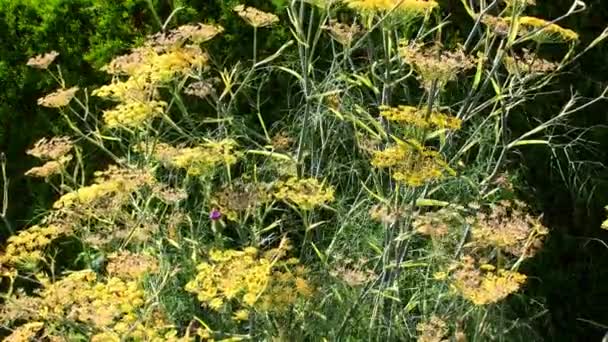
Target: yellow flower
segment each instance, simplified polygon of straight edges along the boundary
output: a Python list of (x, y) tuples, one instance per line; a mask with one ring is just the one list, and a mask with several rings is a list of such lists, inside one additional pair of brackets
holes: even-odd
[(395, 9), (396, 11), (414, 13), (425, 13), (439, 6), (437, 2), (433, 0), (342, 0), (351, 8), (360, 12), (381, 12)]
[(417, 141), (412, 140), (407, 143), (400, 142), (396, 145), (389, 147), (382, 151), (378, 151), (374, 152), (371, 164), (375, 167), (380, 168), (388, 168), (392, 170), (392, 176), (395, 180), (411, 186), (420, 186), (426, 183), (440, 179), (444, 177), (444, 171), (453, 174), (454, 172), (447, 164), (439, 153), (428, 149), (423, 146)]
[(147, 102), (135, 101), (128, 101), (117, 106), (113, 109), (104, 111), (103, 116), (106, 126), (110, 128), (121, 127), (127, 127), (134, 128), (139, 127), (149, 120), (162, 114), (167, 106), (167, 103), (163, 101), (151, 101)]
[(44, 323), (40, 322), (31, 322), (20, 326), (18, 328), (14, 329), (12, 333), (3, 339), (4, 342), (23, 342), (30, 341), (34, 340), (38, 332), (44, 327)]
[(322, 184), (315, 178), (300, 179), (293, 176), (286, 181), (280, 181), (275, 184), (275, 190), (274, 195), (277, 199), (290, 202), (304, 210), (309, 210), (326, 203), (334, 201), (334, 190), (332, 186)]
[(579, 39), (579, 35), (574, 31), (569, 29), (563, 28), (558, 25), (537, 17), (523, 16), (518, 19), (519, 24), (525, 29), (532, 31), (532, 30), (541, 29), (539, 33), (541, 35), (548, 35), (551, 37), (556, 37), (565, 41), (575, 41)]
[(237, 311), (236, 311), (233, 316), (233, 319), (237, 321), (244, 321), (249, 319), (249, 311), (244, 309), (242, 309)]
[(151, 152), (154, 157), (165, 164), (180, 169), (184, 169), (190, 176), (202, 176), (207, 175), (217, 168), (226, 165), (227, 167), (236, 163), (238, 155), (234, 150), (238, 146), (237, 142), (232, 139), (224, 139), (219, 141), (213, 141), (209, 140), (195, 147), (189, 148), (179, 148), (163, 143), (158, 143), (150, 147), (143, 145), (136, 148), (137, 152)]
[(432, 110), (429, 114), (425, 108), (419, 109), (415, 107), (401, 105), (397, 107), (381, 106), (380, 109), (380, 115), (388, 120), (421, 128), (428, 128), (449, 129), (456, 130), (460, 128), (462, 121), (455, 117)]
[(74, 87), (67, 89), (59, 89), (54, 92), (49, 94), (42, 98), (38, 99), (37, 103), (41, 106), (53, 108), (58, 108), (67, 106), (72, 99), (74, 98), (75, 94), (79, 89), (78, 87)]

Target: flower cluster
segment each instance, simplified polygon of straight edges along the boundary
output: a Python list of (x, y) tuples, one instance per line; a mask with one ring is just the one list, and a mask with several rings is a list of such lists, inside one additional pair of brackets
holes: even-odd
[(159, 268), (157, 259), (149, 255), (132, 253), (128, 251), (114, 252), (108, 256), (108, 263), (106, 267), (106, 270), (109, 276), (127, 280), (137, 280), (142, 278), (145, 274), (157, 272)]
[(513, 255), (524, 257), (531, 257), (542, 247), (543, 239), (548, 233), (548, 229), (541, 224), (540, 220), (524, 212), (525, 208), (517, 203), (506, 202), (502, 202), (493, 206), (489, 213), (480, 212), (474, 217), (469, 218), (472, 228), (471, 232), (472, 236), (472, 241), (470, 245), (482, 247), (487, 247), (489, 246), (501, 249)]
[(248, 310), (254, 309), (264, 312), (282, 312), (297, 300), (298, 295), (307, 296), (312, 295), (312, 289), (304, 278), (305, 270), (295, 258), (283, 260), (290, 247), (285, 242), (279, 247), (261, 254), (256, 248), (250, 247), (240, 250), (210, 250), (209, 255), (209, 260), (198, 265), (196, 277), (186, 285), (186, 290), (197, 295), (198, 300), (213, 310), (220, 311), (228, 308), (230, 303), (239, 304), (243, 309), (236, 312), (235, 319), (242, 320), (248, 317)]
[(404, 61), (413, 66), (418, 74), (419, 79), (424, 89), (430, 91), (434, 84), (438, 90), (443, 89), (448, 82), (456, 79), (459, 73), (475, 67), (474, 59), (465, 54), (463, 50), (447, 51), (442, 51), (438, 46), (428, 47), (424, 47), (420, 44), (411, 44), (407, 41), (403, 41), (399, 49), (400, 54)]
[(557, 64), (538, 57), (525, 48), (522, 56), (509, 56), (505, 58), (504, 63), (507, 70), (510, 74), (522, 75), (533, 74), (542, 74), (552, 72), (558, 67)]
[(446, 337), (448, 334), (448, 327), (446, 322), (440, 318), (436, 316), (432, 316), (428, 321), (419, 323), (416, 328), (419, 334), (417, 338), (417, 342), (438, 342), (447, 341)]
[(380, 115), (390, 121), (422, 128), (448, 129), (455, 130), (460, 129), (462, 121), (455, 117), (433, 110), (429, 114), (425, 108), (421, 109), (411, 106), (401, 105), (397, 107), (381, 106), (380, 108)]
[(540, 18), (528, 16), (518, 17), (514, 25), (511, 17), (497, 17), (489, 15), (484, 15), (480, 21), (500, 35), (508, 35), (511, 29), (517, 29), (516, 35), (521, 36), (525, 36), (535, 32), (530, 38), (539, 42), (548, 42), (577, 41), (580, 36), (574, 31), (560, 26)]
[(35, 68), (44, 70), (48, 69), (48, 68), (59, 55), (59, 53), (55, 51), (50, 51), (50, 52), (30, 58), (27, 62), (27, 66), (29, 66)]
[(235, 164), (238, 159), (238, 154), (235, 150), (238, 144), (232, 139), (223, 139), (225, 140), (213, 141), (209, 140), (195, 147), (188, 147), (178, 148), (165, 143), (160, 143), (150, 146), (141, 145), (136, 149), (141, 152), (150, 152), (158, 160), (168, 166), (186, 170), (187, 174), (193, 176), (203, 176), (208, 174), (223, 165), (229, 166)]
[(414, 229), (420, 234), (432, 237), (433, 238), (440, 238), (446, 236), (450, 231), (451, 224), (456, 223), (458, 219), (458, 214), (452, 208), (443, 208), (436, 211), (431, 211), (421, 214), (416, 215), (413, 222)]
[(249, 212), (272, 199), (270, 186), (266, 184), (245, 183), (239, 182), (229, 187), (225, 187), (213, 195), (212, 205), (220, 211), (228, 220), (236, 221), (240, 213)]
[[(169, 326), (162, 312), (155, 311), (150, 314), (144, 312), (146, 298), (143, 289), (137, 280), (125, 280), (115, 277), (111, 277), (105, 280), (98, 279), (97, 274), (91, 270), (83, 270), (71, 273), (56, 281), (52, 281), (44, 275), (38, 275), (38, 279), (43, 288), (35, 291), (35, 296), (24, 296), (16, 299), (15, 303), (22, 305), (22, 310), (31, 313), (29, 318), (36, 321), (18, 327), (14, 332), (14, 337), (20, 333), (31, 337), (42, 330), (45, 325), (53, 326), (55, 330), (67, 321), (83, 324), (87, 324), (90, 329), (87, 334), (91, 341), (119, 341), (126, 338), (135, 340), (158, 341), (190, 341), (191, 339), (175, 339), (178, 333)], [(13, 302), (13, 297), (8, 299)], [(52, 334), (47, 336), (52, 339)]]
[(422, 14), (427, 13), (437, 7), (438, 7), (438, 3), (433, 0), (343, 0), (349, 7), (357, 11), (365, 13), (374, 12), (384, 12), (394, 10), (401, 12), (414, 13), (420, 13)]
[(329, 33), (333, 39), (334, 39), (339, 43), (345, 46), (349, 47), (352, 43), (355, 37), (356, 37), (362, 32), (362, 28), (358, 25), (354, 23), (351, 25), (344, 24), (333, 19), (329, 21), (329, 24), (324, 27)]
[(244, 20), (253, 27), (257, 28), (270, 26), (278, 22), (279, 18), (275, 15), (271, 13), (264, 12), (253, 7), (249, 7), (242, 5), (238, 5), (234, 7), (234, 11)]
[(68, 154), (73, 147), (73, 143), (69, 137), (54, 137), (50, 139), (42, 138), (26, 153), (42, 160), (49, 160), (41, 166), (34, 167), (26, 172), (25, 175), (35, 177), (46, 178), (59, 173), (63, 170), (65, 166), (72, 158), (72, 156)]
[(96, 173), (96, 178), (94, 184), (82, 187), (74, 191), (67, 193), (62, 196), (54, 203), (53, 207), (57, 209), (70, 207), (75, 205), (90, 206), (98, 204), (102, 201), (110, 201), (119, 206), (129, 195), (145, 185), (153, 185), (155, 181), (154, 177), (148, 171), (144, 170), (125, 168), (120, 168), (116, 166), (111, 166), (105, 171)]
[(429, 149), (423, 146), (419, 142), (413, 141), (401, 142), (382, 151), (378, 151), (374, 152), (371, 164), (378, 168), (388, 168), (392, 170), (392, 178), (409, 186), (420, 186), (444, 177), (444, 172), (455, 173), (444, 160), (440, 153)]
[(22, 231), (8, 238), (6, 248), (0, 255), (0, 265), (34, 264), (44, 259), (43, 253), (46, 247), (50, 245), (55, 239), (66, 233), (65, 229), (55, 225), (43, 226), (36, 225)]
[(275, 185), (275, 189), (274, 196), (279, 200), (286, 201), (293, 204), (303, 210), (309, 210), (334, 200), (334, 190), (332, 186), (324, 185), (314, 178), (301, 179), (301, 178), (292, 177), (285, 181), (278, 181)]
[(72, 87), (68, 89), (62, 88), (41, 98), (39, 98), (37, 102), (40, 106), (52, 108), (59, 108), (67, 106), (71, 101), (74, 97), (76, 93), (79, 89), (78, 87)]
[(521, 286), (526, 282), (527, 276), (514, 271), (502, 269), (496, 269), (494, 266), (485, 264), (477, 267), (475, 259), (469, 256), (464, 256), (461, 261), (452, 267), (451, 284), (453, 288), (465, 298), (477, 305), (485, 305), (501, 301), (509, 295), (518, 291)]
[(111, 84), (103, 86), (93, 91), (93, 95), (108, 98), (120, 102), (116, 108), (104, 112), (104, 121), (109, 128), (119, 127), (136, 128), (151, 119), (163, 113), (167, 106), (166, 102), (155, 100), (158, 95), (157, 88), (164, 83), (168, 82), (177, 76), (187, 76), (195, 70), (199, 70), (206, 66), (210, 57), (197, 45), (211, 39), (223, 31), (221, 27), (202, 24), (181, 26), (166, 33), (160, 33), (149, 37), (144, 46), (132, 50), (129, 54), (117, 57), (103, 68), (108, 74), (119, 76), (126, 76), (126, 79), (115, 78)]

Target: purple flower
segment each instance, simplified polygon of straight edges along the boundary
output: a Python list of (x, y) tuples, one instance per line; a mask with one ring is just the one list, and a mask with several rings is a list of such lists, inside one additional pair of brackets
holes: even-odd
[(220, 219), (222, 215), (220, 211), (218, 209), (214, 208), (215, 209), (212, 209), (209, 215), (209, 219), (215, 221), (219, 220)]

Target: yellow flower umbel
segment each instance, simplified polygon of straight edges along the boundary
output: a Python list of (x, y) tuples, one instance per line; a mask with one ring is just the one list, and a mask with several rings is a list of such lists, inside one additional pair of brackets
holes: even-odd
[[(283, 244), (277, 248), (260, 255), (256, 248), (250, 247), (241, 250), (211, 250), (209, 254), (209, 260), (198, 265), (196, 277), (186, 285), (186, 291), (196, 294), (199, 301), (211, 309), (219, 312), (230, 302), (237, 303), (246, 308), (258, 310), (265, 312), (283, 312), (296, 301), (298, 295), (309, 296), (312, 291), (306, 280), (295, 269), (293, 273), (289, 269), (298, 264), (298, 259), (291, 259), (283, 260), (289, 248), (288, 244)], [(234, 318), (238, 320), (247, 319), (244, 311), (240, 310), (235, 313)]]
[(438, 7), (438, 3), (433, 0), (343, 0), (349, 7), (359, 12), (367, 13), (374, 12), (384, 12), (394, 10), (399, 12), (418, 13), (422, 14), (427, 13), (437, 7)]
[(61, 88), (52, 93), (49, 94), (42, 98), (39, 98), (37, 102), (40, 106), (52, 108), (59, 108), (67, 106), (74, 97), (76, 93), (79, 89), (78, 87), (71, 87), (73, 88), (65, 89)]
[(151, 147), (143, 146), (139, 146), (137, 150), (141, 152), (151, 152), (155, 158), (166, 165), (176, 168), (186, 170), (187, 174), (191, 176), (205, 176), (222, 166), (230, 166), (236, 163), (238, 159), (238, 155), (236, 151), (237, 143), (231, 139), (226, 139), (218, 141), (207, 141), (196, 147), (191, 147), (179, 148), (163, 143), (158, 143)]
[(493, 267), (475, 266), (475, 260), (471, 257), (467, 256), (456, 266), (451, 278), (452, 280), (452, 287), (465, 298), (477, 305), (485, 305), (498, 302), (502, 300), (512, 293), (516, 293), (525, 282), (527, 278), (526, 276), (517, 272), (503, 269), (496, 269)]
[(403, 41), (399, 50), (400, 54), (404, 61), (412, 66), (418, 74), (418, 77), (424, 89), (430, 92), (434, 84), (437, 90), (442, 90), (448, 82), (456, 80), (459, 74), (464, 71), (473, 68), (475, 65), (473, 59), (465, 54), (462, 50), (448, 51), (443, 51), (437, 46), (426, 48), (419, 44), (411, 44), (407, 41)]
[(378, 151), (374, 152), (371, 164), (375, 167), (380, 168), (389, 168), (392, 172), (392, 178), (409, 186), (421, 186), (426, 183), (438, 180), (444, 177), (444, 171), (454, 175), (454, 172), (443, 159), (440, 153), (426, 148), (416, 141), (411, 140), (406, 143), (402, 141), (382, 151)]
[(303, 210), (309, 210), (334, 200), (334, 191), (333, 187), (319, 183), (318, 179), (312, 178), (301, 179), (293, 177), (285, 181), (278, 181), (275, 185), (275, 190), (274, 195), (277, 199), (291, 203)]
[(534, 35), (533, 39), (541, 41), (576, 41), (579, 39), (579, 35), (575, 31), (564, 28), (558, 25), (537, 17), (523, 16), (518, 19), (519, 24), (523, 29), (531, 32), (540, 29), (540, 31)]
[(7, 336), (2, 340), (5, 342), (19, 342), (34, 341), (36, 336), (40, 330), (42, 330), (44, 326), (44, 322), (31, 322), (22, 325), (13, 330), (11, 334)]
[(145, 102), (137, 101), (128, 101), (118, 105), (113, 109), (104, 111), (103, 116), (104, 121), (109, 128), (122, 127), (136, 128), (141, 126), (153, 118), (162, 114), (167, 106), (167, 103), (163, 101), (155, 101), (154, 100)]
[(257, 28), (270, 26), (278, 22), (279, 18), (274, 14), (261, 11), (253, 7), (247, 7), (243, 5), (238, 5), (234, 7), (234, 11), (244, 20), (253, 27)]
[(43, 226), (36, 225), (22, 231), (8, 238), (4, 252), (0, 253), (0, 265), (16, 266), (23, 265), (34, 265), (44, 259), (44, 250), (56, 239), (67, 232), (60, 227), (55, 225)]
[(402, 124), (414, 126), (420, 128), (448, 129), (455, 130), (460, 129), (462, 121), (457, 118), (434, 110), (429, 114), (425, 108), (421, 109), (411, 106), (401, 105), (397, 107), (381, 106), (380, 109), (380, 115), (388, 120)]
[(143, 186), (155, 184), (155, 179), (148, 171), (135, 169), (122, 169), (112, 165), (107, 171), (97, 172), (94, 184), (77, 189), (62, 196), (54, 203), (53, 207), (57, 209), (75, 206), (83, 206), (87, 209), (95, 205), (97, 201), (104, 200), (110, 200), (116, 205), (121, 205), (128, 196)]

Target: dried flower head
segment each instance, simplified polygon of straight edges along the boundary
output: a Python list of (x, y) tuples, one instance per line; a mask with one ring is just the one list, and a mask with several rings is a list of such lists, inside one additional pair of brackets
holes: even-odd
[(411, 106), (401, 105), (397, 107), (381, 106), (380, 108), (380, 115), (390, 121), (422, 128), (447, 129), (456, 130), (460, 128), (462, 121), (455, 117), (433, 110), (429, 114), (426, 108), (421, 109)]
[(158, 261), (152, 256), (144, 254), (139, 254), (127, 251), (114, 252), (108, 256), (108, 263), (106, 267), (106, 271), (110, 277), (117, 277), (124, 280), (139, 280), (146, 274), (155, 273), (159, 270)]
[(459, 218), (458, 213), (451, 208), (443, 208), (436, 211), (432, 211), (422, 214), (417, 214), (414, 219), (413, 226), (418, 233), (435, 238), (440, 238), (446, 236), (449, 232), (452, 226), (459, 224), (458, 219)]
[(503, 269), (496, 269), (493, 267), (476, 266), (476, 260), (469, 256), (464, 256), (460, 262), (453, 266), (452, 283), (452, 287), (457, 291), (465, 298), (477, 305), (485, 305), (498, 302), (502, 300), (512, 293), (517, 292), (525, 282), (527, 278), (526, 276), (517, 272)]
[(316, 178), (308, 178), (304, 179), (293, 177), (285, 181), (279, 181), (275, 184), (274, 197), (279, 200), (286, 201), (293, 204), (303, 210), (309, 210), (334, 200), (334, 190), (332, 186), (327, 185), (320, 183)]
[(37, 141), (34, 146), (26, 152), (27, 154), (35, 157), (42, 160), (57, 160), (66, 155), (74, 147), (73, 143), (69, 137), (65, 136), (59, 137), (53, 137), (49, 139), (45, 137)]
[(255, 209), (259, 206), (271, 200), (272, 198), (269, 185), (265, 184), (236, 182), (229, 186), (225, 187), (214, 194), (211, 202), (214, 207), (226, 216), (228, 220), (236, 221), (240, 213), (246, 213)]
[(39, 178), (47, 178), (53, 175), (60, 174), (62, 170), (64, 170), (66, 164), (72, 159), (72, 155), (68, 155), (62, 157), (57, 160), (53, 160), (47, 162), (41, 166), (32, 168), (25, 173), (26, 176), (34, 177)]
[(472, 225), (472, 241), (468, 246), (487, 247), (492, 247), (499, 248), (511, 254), (526, 258), (533, 256), (542, 246), (544, 238), (548, 233), (548, 229), (542, 225), (539, 218), (535, 218), (525, 212), (525, 206), (515, 203), (505, 202), (494, 205), (489, 213), (479, 212), (474, 218), (470, 218)]
[(524, 48), (522, 56), (509, 56), (505, 58), (504, 63), (507, 70), (510, 74), (521, 75), (532, 75), (548, 73), (557, 69), (558, 65), (541, 58), (532, 53), (528, 50)]
[(42, 55), (38, 55), (29, 59), (27, 63), (28, 66), (39, 69), (46, 70), (53, 62), (59, 54), (59, 53), (55, 51), (51, 51)]
[(189, 84), (184, 91), (186, 94), (199, 97), (200, 98), (204, 98), (216, 92), (212, 83), (208, 81), (199, 81)]
[(292, 137), (288, 135), (288, 133), (284, 131), (280, 131), (271, 138), (271, 143), (274, 150), (279, 151), (284, 151), (289, 150), (293, 143), (294, 142)]
[(37, 100), (38, 105), (51, 108), (59, 108), (67, 106), (74, 97), (79, 88), (75, 86), (68, 89), (59, 89), (54, 92), (47, 95), (42, 98), (40, 98)]
[(440, 318), (436, 316), (432, 316), (428, 321), (419, 323), (416, 327), (416, 329), (418, 332), (417, 342), (442, 342), (447, 341), (446, 337), (448, 334), (448, 327), (445, 321)]
[(391, 226), (395, 224), (399, 218), (401, 218), (403, 215), (402, 211), (396, 208), (393, 208), (383, 204), (376, 204), (370, 208), (369, 213), (371, 218), (376, 221), (381, 223), (387, 226)]
[(279, 18), (275, 14), (264, 12), (253, 7), (247, 7), (244, 5), (236, 5), (233, 10), (243, 19), (250, 25), (256, 28), (267, 27), (279, 22)]
[(361, 26), (354, 23), (350, 25), (345, 24), (341, 23), (334, 19), (329, 20), (329, 25), (322, 27), (327, 30), (333, 39), (334, 39), (339, 43), (345, 46), (350, 47), (353, 41), (356, 37), (362, 33), (362, 29)]
[(180, 46), (186, 42), (189, 41), (195, 44), (201, 44), (210, 40), (224, 31), (224, 28), (218, 25), (211, 25), (200, 23), (196, 24), (183, 25), (166, 33), (162, 32), (149, 36), (145, 44), (156, 48), (161, 47), (167, 49), (173, 46)]
[(460, 48), (454, 51), (444, 51), (438, 45), (431, 47), (424, 47), (420, 44), (411, 44), (407, 41), (403, 41), (399, 49), (400, 54), (404, 61), (414, 67), (418, 74), (418, 77), (424, 89), (431, 91), (434, 86), (441, 91), (449, 81), (457, 80), (458, 74), (475, 66), (474, 59), (468, 55)]

